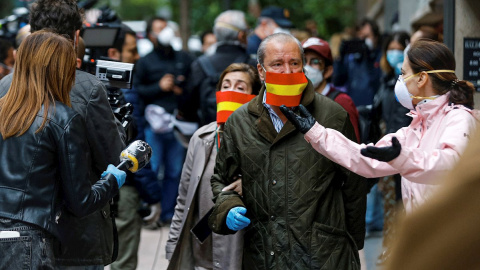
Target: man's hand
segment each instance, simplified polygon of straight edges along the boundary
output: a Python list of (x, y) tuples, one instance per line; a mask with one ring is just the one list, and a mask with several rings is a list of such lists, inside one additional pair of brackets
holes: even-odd
[(175, 85), (172, 87), (172, 91), (173, 91), (175, 95), (181, 95), (183, 93), (183, 89), (180, 87)]
[(300, 114), (304, 116), (296, 115), (292, 110), (288, 108), (284, 105), (280, 106), (280, 109), (282, 112), (287, 118), (296, 128), (297, 129), (304, 134), (308, 132), (313, 126), (316, 122), (315, 118), (312, 116), (304, 106), (300, 104), (299, 106)]
[(159, 87), (165, 92), (169, 92), (173, 90), (174, 84), (174, 76), (171, 74), (165, 74), (161, 79), (159, 82)]
[(156, 203), (156, 204), (149, 205), (150, 210), (150, 214), (142, 219), (146, 225), (149, 225), (155, 222), (159, 219), (161, 212), (161, 208), (160, 203)]
[(378, 161), (388, 162), (394, 159), (400, 155), (401, 149), (401, 145), (396, 137), (392, 137), (392, 146), (382, 147), (369, 146), (365, 147), (367, 148), (361, 149), (361, 154), (365, 156), (370, 158), (380, 160)]
[(246, 227), (250, 224), (250, 219), (249, 219), (243, 215), (248, 211), (243, 207), (235, 207), (231, 209), (230, 210), (227, 216), (226, 222), (227, 226), (230, 230), (237, 231), (242, 229)]
[(241, 178), (240, 178), (231, 184), (223, 188), (222, 191), (225, 191), (232, 190), (236, 192), (241, 196), (243, 195), (242, 190), (242, 185)]

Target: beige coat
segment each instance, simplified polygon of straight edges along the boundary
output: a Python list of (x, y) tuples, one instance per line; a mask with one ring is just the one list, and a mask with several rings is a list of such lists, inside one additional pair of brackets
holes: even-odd
[[(192, 238), (191, 229), (195, 226), (194, 215), (199, 216), (197, 211), (206, 212), (214, 205), (211, 199), (213, 196), (210, 189), (210, 194), (208, 198), (209, 205), (197, 205), (200, 184), (202, 179), (210, 179), (213, 172), (214, 161), (216, 156), (215, 136), (216, 122), (213, 122), (200, 128), (193, 136), (189, 144), (186, 160), (183, 167), (175, 212), (170, 229), (166, 247), (166, 256), (170, 261), (168, 269), (178, 269), (185, 270), (194, 269), (193, 253), (197, 252), (192, 242), (197, 240)], [(213, 260), (213, 269), (228, 269), (230, 270), (241, 269), (242, 254), (243, 246), (243, 232), (241, 231), (233, 235), (224, 236), (213, 233), (209, 237), (212, 241), (212, 249), (211, 253)], [(211, 168), (211, 170), (206, 171), (207, 168)], [(205, 253), (203, 246), (202, 253)], [(197, 213), (194, 213), (194, 208)]]

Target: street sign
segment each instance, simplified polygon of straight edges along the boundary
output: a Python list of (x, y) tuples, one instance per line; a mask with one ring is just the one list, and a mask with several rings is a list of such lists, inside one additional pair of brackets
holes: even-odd
[(463, 79), (471, 82), (474, 84), (476, 91), (480, 91), (480, 38), (464, 38), (464, 60)]

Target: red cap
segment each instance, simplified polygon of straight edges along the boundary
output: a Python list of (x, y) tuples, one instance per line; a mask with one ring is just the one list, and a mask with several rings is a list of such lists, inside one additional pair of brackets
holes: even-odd
[(328, 42), (316, 37), (310, 37), (302, 43), (303, 49), (306, 50), (312, 50), (317, 53), (322, 57), (329, 63), (327, 64), (331, 64), (333, 63), (333, 59), (330, 48)]

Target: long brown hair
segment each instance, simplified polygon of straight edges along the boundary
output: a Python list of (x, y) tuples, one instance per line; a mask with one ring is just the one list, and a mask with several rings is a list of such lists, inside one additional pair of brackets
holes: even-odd
[(12, 82), (9, 90), (5, 96), (0, 99), (0, 133), (4, 139), (14, 136), (19, 136), (25, 133), (29, 129), (43, 104), (43, 121), (40, 127), (35, 131), (38, 132), (45, 126), (50, 105), (55, 107), (55, 101), (59, 101), (70, 106), (70, 100), (69, 93), (73, 85), (75, 77), (75, 73), (76, 57), (72, 42), (61, 36), (52, 32), (42, 30), (29, 35), (22, 43), (18, 51)]
[[(407, 53), (408, 59), (413, 72), (414, 73), (418, 73), (423, 71), (438, 70), (455, 70), (456, 66), (454, 55), (445, 45), (439, 42), (428, 39), (420, 39), (411, 45), (411, 47)], [(431, 78), (433, 87), (440, 95), (449, 92), (449, 102), (455, 104), (460, 104), (472, 108), (474, 105), (474, 101), (473, 97), (475, 89), (471, 83), (463, 80), (459, 80), (455, 73), (441, 72), (443, 73), (430, 73), (429, 76)]]

